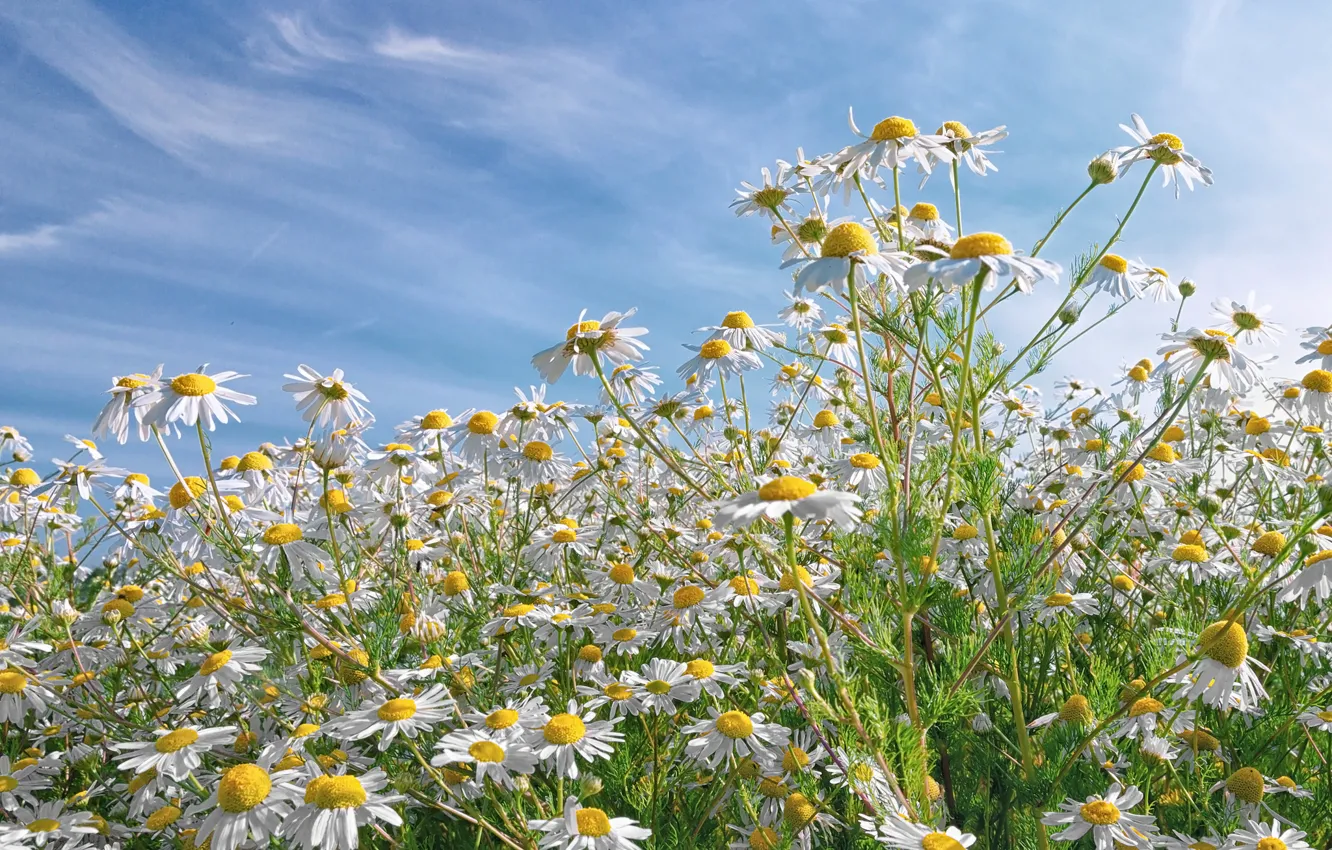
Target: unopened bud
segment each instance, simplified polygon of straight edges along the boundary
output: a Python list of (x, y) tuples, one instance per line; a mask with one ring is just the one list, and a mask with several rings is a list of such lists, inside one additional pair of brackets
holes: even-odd
[(1071, 325), (1076, 323), (1080, 317), (1080, 310), (1075, 306), (1070, 305), (1060, 310), (1058, 314), (1058, 318), (1061, 323), (1065, 325)]
[(1186, 298), (1193, 296), (1197, 291), (1197, 284), (1191, 280), (1186, 278), (1181, 281), (1179, 285), (1179, 290), (1182, 296)]
[(1112, 183), (1118, 177), (1119, 167), (1117, 156), (1111, 152), (1106, 152), (1092, 160), (1088, 167), (1088, 174), (1094, 184), (1101, 185)]

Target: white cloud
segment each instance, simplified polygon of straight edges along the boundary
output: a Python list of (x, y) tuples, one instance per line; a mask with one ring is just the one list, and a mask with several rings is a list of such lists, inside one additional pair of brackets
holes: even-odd
[(45, 224), (24, 232), (0, 233), (0, 255), (52, 248), (59, 244), (59, 236), (62, 230), (61, 225)]

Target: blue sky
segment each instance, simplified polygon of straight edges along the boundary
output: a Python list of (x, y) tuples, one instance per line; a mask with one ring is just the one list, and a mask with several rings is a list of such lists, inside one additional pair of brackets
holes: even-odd
[[(1294, 2), (958, 2), (945, 4), (704, 2), (325, 2), (0, 0), (0, 423), (16, 425), (36, 442), (38, 460), (64, 454), (63, 433), (86, 433), (112, 376), (165, 365), (171, 375), (205, 362), (254, 375), (233, 385), (261, 399), (216, 440), (229, 452), (303, 433), (280, 376), (304, 361), (325, 372), (339, 366), (368, 394), (383, 429), (426, 409), (507, 406), (513, 388), (538, 381), (527, 359), (558, 338), (579, 314), (638, 306), (655, 362), (672, 374), (692, 330), (743, 307), (762, 320), (778, 310), (786, 278), (762, 222), (729, 213), (734, 186), (777, 158), (838, 149), (852, 141), (844, 115), (854, 105), (864, 127), (891, 113), (914, 117), (925, 130), (954, 118), (976, 129), (1008, 125), (998, 175), (963, 182), (968, 229), (998, 229), (1028, 247), (1083, 185), (1086, 160), (1127, 139), (1116, 126), (1136, 110), (1156, 130), (1174, 131), (1217, 174), (1217, 185), (1179, 199), (1154, 188), (1127, 231), (1123, 252), (1199, 281), (1203, 294), (1185, 315), (1204, 316), (1210, 298), (1257, 290), (1289, 327), (1328, 322), (1318, 210), (1332, 183), (1320, 164), (1330, 118), (1322, 105), (1332, 77), (1323, 42), (1332, 7)], [(1057, 369), (1107, 381), (1120, 360), (1152, 354), (1173, 310), (1142, 303)], [(1109, 232), (1135, 187), (1119, 184), (1094, 193), (1046, 255), (1063, 260)], [(1005, 319), (1015, 333), (1050, 302), (1038, 296)], [(903, 198), (941, 200), (946, 180)], [(111, 455), (149, 463), (144, 448)], [(588, 395), (562, 382), (556, 394)]]

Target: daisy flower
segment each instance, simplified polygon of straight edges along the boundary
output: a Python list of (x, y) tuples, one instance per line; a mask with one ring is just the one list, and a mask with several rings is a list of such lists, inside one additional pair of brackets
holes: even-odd
[(151, 375), (139, 373), (116, 377), (112, 388), (107, 391), (111, 398), (99, 413), (92, 427), (92, 436), (99, 439), (110, 434), (120, 445), (127, 442), (132, 413), (139, 426), (139, 437), (146, 442), (151, 436), (143, 420), (144, 407), (138, 405), (140, 398), (158, 389), (162, 368), (160, 364)]
[(876, 455), (866, 452), (858, 452), (847, 457), (837, 460), (831, 466), (831, 471), (838, 480), (848, 485), (857, 493), (863, 496), (867, 496), (880, 492), (888, 486), (888, 476), (880, 460)]
[(431, 760), (432, 765), (439, 767), (454, 764), (471, 764), (475, 781), (482, 784), (488, 776), (495, 784), (505, 788), (512, 788), (515, 774), (529, 775), (535, 770), (538, 760), (534, 752), (519, 739), (502, 731), (487, 728), (479, 730), (461, 730), (449, 733), (436, 744), (437, 753)]
[(1180, 692), (1190, 701), (1202, 697), (1205, 704), (1219, 709), (1229, 706), (1233, 697), (1238, 697), (1239, 708), (1246, 709), (1254, 706), (1268, 696), (1252, 666), (1258, 663), (1248, 657), (1249, 641), (1240, 617), (1215, 622), (1203, 629), (1198, 638), (1198, 646), (1203, 655), (1172, 680), (1181, 682)]
[(1299, 715), (1298, 720), (1307, 728), (1318, 731), (1332, 732), (1332, 706), (1320, 707), (1315, 706), (1306, 710)]
[(695, 374), (702, 380), (707, 380), (716, 372), (724, 376), (739, 376), (742, 372), (761, 368), (762, 362), (758, 355), (750, 351), (733, 347), (726, 339), (716, 338), (705, 342), (701, 346), (683, 345), (687, 349), (697, 352), (697, 356), (688, 360), (678, 368), (677, 373), (682, 379)]
[(1260, 343), (1275, 343), (1286, 332), (1281, 326), (1269, 321), (1265, 317), (1272, 309), (1270, 305), (1254, 306), (1256, 294), (1250, 291), (1245, 302), (1222, 298), (1214, 301), (1212, 305), (1214, 316), (1228, 322), (1227, 329), (1231, 334), (1247, 344)]
[(891, 116), (877, 123), (867, 136), (856, 126), (853, 109), (848, 113), (848, 122), (852, 132), (866, 140), (861, 143), (848, 147), (831, 158), (829, 165), (841, 167), (842, 179), (848, 179), (847, 175), (860, 174), (870, 178), (876, 177), (879, 168), (900, 169), (909, 161), (916, 160), (923, 172), (929, 173), (934, 163), (953, 161), (955, 154), (948, 144), (949, 139), (941, 135), (921, 134), (912, 120), (898, 116)]
[(1250, 820), (1247, 829), (1238, 829), (1227, 837), (1227, 847), (1231, 850), (1311, 850), (1311, 846), (1305, 841), (1306, 833), (1293, 827), (1284, 830), (1278, 821), (1273, 820), (1270, 825)]
[(861, 815), (861, 827), (869, 835), (884, 846), (906, 850), (964, 850), (971, 847), (977, 837), (952, 826), (941, 829), (912, 821), (901, 815), (890, 814), (881, 824), (868, 815)]
[(329, 376), (324, 376), (305, 364), (299, 364), (296, 374), (284, 374), (291, 381), (282, 387), (283, 391), (294, 394), (297, 408), (302, 414), (302, 419), (319, 427), (327, 426), (337, 429), (366, 418), (368, 413), (362, 403), (368, 403), (369, 399), (349, 382), (345, 381), (343, 371), (337, 368)]
[(562, 455), (556, 454), (549, 443), (538, 440), (532, 440), (523, 444), (520, 450), (510, 453), (513, 463), (512, 475), (527, 489), (539, 484), (563, 482), (567, 481), (573, 470), (572, 464)]
[(570, 699), (566, 712), (556, 714), (550, 717), (541, 728), (530, 731), (527, 742), (541, 761), (547, 763), (557, 775), (576, 780), (579, 775), (578, 758), (588, 761), (612, 756), (613, 744), (623, 740), (624, 734), (614, 731), (614, 725), (620, 720), (602, 721), (595, 719), (595, 712), (590, 710), (580, 716), (577, 702)]
[(269, 654), (268, 650), (260, 647), (235, 646), (206, 655), (201, 661), (194, 675), (180, 686), (175, 693), (176, 699), (183, 704), (202, 702), (210, 708), (219, 707), (222, 703), (222, 695), (234, 693), (247, 676), (257, 673), (261, 670), (260, 664)]
[(639, 696), (646, 710), (671, 714), (677, 710), (678, 704), (692, 702), (700, 696), (701, 688), (699, 682), (688, 673), (687, 665), (682, 662), (659, 658), (651, 660), (642, 669), (641, 673), (630, 672), (625, 675), (626, 683), (639, 688), (644, 692)]
[(922, 289), (931, 281), (958, 286), (968, 283), (983, 273), (985, 277), (984, 290), (994, 289), (999, 279), (1011, 279), (1020, 291), (1030, 295), (1036, 283), (1045, 280), (1057, 282), (1062, 267), (1052, 261), (1015, 255), (1011, 243), (1000, 234), (981, 232), (959, 238), (951, 248), (948, 258), (917, 264), (906, 271), (904, 282), (908, 289)]
[(788, 514), (805, 521), (827, 520), (848, 530), (860, 520), (861, 512), (857, 505), (861, 498), (853, 493), (833, 491), (819, 491), (813, 483), (795, 476), (780, 476), (765, 483), (756, 491), (751, 491), (720, 505), (715, 520), (722, 525), (746, 525), (763, 516), (777, 521)]
[(1163, 178), (1162, 186), (1174, 185), (1176, 198), (1179, 196), (1179, 184), (1181, 180), (1191, 191), (1195, 181), (1207, 186), (1213, 185), (1212, 172), (1184, 149), (1183, 143), (1179, 137), (1169, 133), (1152, 134), (1141, 117), (1136, 114), (1131, 114), (1132, 127), (1123, 124), (1119, 126), (1135, 140), (1135, 145), (1113, 149), (1119, 157), (1120, 174), (1125, 174), (1136, 162), (1149, 159), (1160, 167)]
[(791, 196), (799, 193), (799, 184), (795, 182), (796, 173), (790, 163), (778, 160), (775, 176), (766, 166), (761, 169), (762, 177), (762, 186), (755, 186), (744, 180), (736, 191), (738, 196), (730, 205), (737, 216), (744, 217), (757, 213), (761, 213), (776, 222), (784, 211), (785, 215), (794, 216), (796, 212), (787, 201)]
[(202, 364), (197, 372), (178, 375), (167, 382), (157, 385), (153, 390), (134, 401), (136, 408), (143, 408), (142, 422), (145, 427), (155, 426), (163, 429), (175, 422), (190, 428), (201, 422), (211, 431), (218, 422), (225, 424), (230, 419), (240, 422), (239, 417), (226, 404), (253, 405), (258, 401), (254, 396), (237, 392), (221, 385), (245, 376), (232, 370), (209, 375), (204, 373), (208, 364)]
[(686, 673), (695, 679), (707, 693), (720, 700), (724, 695), (723, 685), (729, 687), (739, 683), (745, 674), (745, 666), (738, 664), (717, 664), (706, 658), (694, 658), (686, 663)]
[(952, 228), (941, 219), (937, 207), (933, 204), (921, 202), (913, 205), (906, 219), (908, 225), (912, 225), (924, 238), (947, 245), (953, 240)]
[(585, 319), (586, 310), (582, 311), (577, 322), (567, 330), (566, 340), (536, 354), (532, 359), (532, 364), (548, 383), (556, 383), (571, 363), (576, 376), (597, 374), (593, 357), (600, 357), (614, 365), (642, 359), (642, 352), (648, 350), (648, 346), (638, 338), (648, 333), (647, 328), (632, 328), (620, 327), (620, 323), (634, 315), (637, 308), (633, 308), (625, 313), (609, 312), (599, 321)]
[(485, 461), (488, 454), (492, 455), (496, 453), (501, 443), (501, 436), (498, 430), (499, 418), (493, 411), (479, 410), (463, 417), (448, 429), (451, 448), (465, 462), (479, 465)]
[(1213, 388), (1244, 394), (1258, 382), (1260, 375), (1260, 366), (1237, 349), (1235, 338), (1223, 330), (1211, 329), (1203, 330), (1195, 327), (1184, 331), (1163, 334), (1161, 338), (1166, 344), (1156, 352), (1165, 357), (1164, 373), (1173, 377), (1192, 377), (1199, 369), (1203, 369)]
[(785, 342), (785, 334), (756, 324), (746, 311), (731, 311), (726, 314), (719, 326), (704, 327), (699, 330), (711, 332), (707, 340), (723, 339), (734, 348), (762, 351)]
[(1099, 612), (1099, 602), (1091, 593), (1076, 593), (1056, 592), (1047, 596), (1036, 610), (1035, 617), (1038, 622), (1047, 623), (1064, 616), (1089, 616)]
[(1112, 253), (1106, 253), (1101, 257), (1088, 280), (1087, 286), (1094, 292), (1105, 292), (1125, 301), (1141, 297), (1145, 293), (1150, 270), (1144, 265)]
[(540, 838), (539, 847), (543, 849), (564, 850), (640, 850), (636, 842), (651, 837), (651, 830), (638, 826), (635, 820), (628, 818), (610, 818), (603, 809), (580, 806), (576, 796), (570, 795), (565, 799), (563, 817), (544, 820), (528, 820), (528, 828), (545, 834)]
[(1299, 392), (1298, 406), (1310, 417), (1318, 421), (1332, 420), (1332, 371), (1321, 369), (1315, 369), (1304, 375), (1296, 386)]
[(686, 751), (690, 756), (712, 768), (731, 757), (751, 757), (760, 762), (780, 760), (780, 749), (789, 742), (789, 731), (781, 725), (766, 723), (763, 713), (751, 714), (738, 710), (729, 710), (723, 713), (709, 706), (709, 719), (698, 722), (682, 729), (685, 735), (697, 735), (686, 743)]
[(780, 319), (788, 325), (799, 331), (807, 331), (822, 321), (823, 313), (822, 307), (812, 299), (804, 297), (788, 292), (783, 292), (784, 297), (790, 302), (778, 314)]
[(420, 731), (429, 731), (447, 718), (453, 705), (444, 685), (434, 685), (423, 692), (409, 697), (396, 697), (385, 700), (380, 705), (349, 714), (326, 725), (325, 729), (329, 735), (345, 736), (347, 740), (359, 740), (383, 731), (378, 747), (380, 751), (386, 750), (398, 734), (414, 739)]
[(119, 758), (121, 770), (132, 770), (138, 775), (152, 770), (174, 780), (184, 780), (201, 765), (201, 756), (214, 747), (235, 741), (236, 726), (206, 728), (183, 726), (175, 729), (163, 729), (156, 732), (157, 740), (152, 742), (116, 743), (114, 747), (123, 753)]
[(1307, 352), (1296, 361), (1297, 365), (1318, 360), (1320, 369), (1332, 371), (1332, 326), (1317, 326), (1306, 328), (1302, 333), (1304, 339), (1299, 346)]
[(388, 780), (382, 769), (376, 768), (358, 777), (350, 775), (319, 775), (310, 780), (303, 792), (304, 803), (281, 824), (280, 835), (293, 841), (307, 850), (354, 850), (359, 844), (358, 828), (379, 821), (395, 826), (401, 826), (404, 821), (392, 805), (404, 799), (402, 795), (378, 793), (388, 785)]
[[(982, 149), (1000, 141), (1007, 137), (1006, 126), (1002, 125), (991, 129), (974, 133), (963, 123), (956, 121), (945, 121), (936, 132), (936, 136), (940, 138), (956, 160), (966, 164), (974, 174), (984, 177), (989, 172), (998, 170)], [(929, 175), (928, 170), (920, 183), (922, 188)], [(931, 152), (926, 153), (932, 161), (938, 158)]]
[(1041, 821), (1047, 825), (1068, 825), (1066, 829), (1052, 836), (1056, 840), (1073, 841), (1092, 831), (1096, 850), (1113, 850), (1117, 844), (1150, 850), (1155, 838), (1155, 819), (1149, 815), (1138, 815), (1123, 811), (1142, 802), (1143, 794), (1134, 786), (1125, 788), (1115, 783), (1105, 796), (1089, 796), (1085, 802), (1067, 801), (1060, 806), (1062, 811), (1048, 814)]
[(0, 722), (12, 723), (21, 728), (27, 711), (31, 708), (37, 717), (44, 717), (56, 699), (54, 694), (21, 669), (10, 668), (0, 671)]
[[(33, 808), (21, 807), (8, 814), (15, 820), (12, 824), (0, 824), (0, 845), (12, 840), (15, 848), (31, 846), (44, 847), (49, 843), (61, 842), (67, 845), (76, 845), (82, 840), (82, 836), (95, 834), (99, 831), (91, 813), (76, 811), (64, 812), (64, 801), (42, 802)], [(29, 840), (31, 845), (25, 844)]]
[(819, 259), (809, 259), (798, 257), (783, 263), (782, 268), (801, 265), (794, 282), (793, 295), (797, 297), (806, 291), (815, 292), (831, 287), (837, 295), (844, 297), (849, 276), (855, 286), (864, 286), (877, 280), (879, 275), (884, 275), (893, 286), (899, 285), (910, 261), (907, 255), (896, 252), (881, 253), (875, 238), (865, 226), (857, 222), (845, 222), (834, 227), (823, 240)]
[(189, 810), (190, 816), (209, 811), (208, 815), (199, 826), (195, 839), (198, 847), (211, 838), (210, 846), (216, 850), (233, 850), (250, 845), (251, 840), (264, 846), (270, 837), (276, 836), (300, 798), (302, 791), (292, 784), (297, 775), (295, 770), (272, 772), (260, 764), (242, 763), (228, 768), (220, 777), (216, 787), (207, 799)]

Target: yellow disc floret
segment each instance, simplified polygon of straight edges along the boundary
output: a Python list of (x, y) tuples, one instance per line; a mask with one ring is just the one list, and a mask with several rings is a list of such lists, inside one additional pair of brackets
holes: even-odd
[(961, 237), (955, 242), (950, 252), (950, 259), (971, 259), (983, 256), (1012, 255), (1013, 249), (1011, 243), (1000, 234), (988, 232), (980, 232)]

